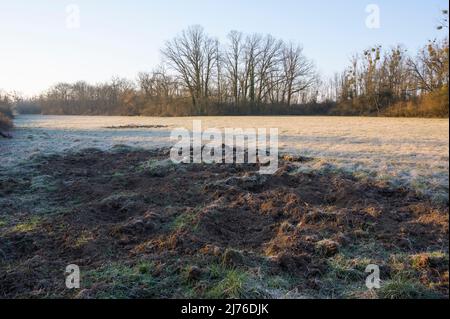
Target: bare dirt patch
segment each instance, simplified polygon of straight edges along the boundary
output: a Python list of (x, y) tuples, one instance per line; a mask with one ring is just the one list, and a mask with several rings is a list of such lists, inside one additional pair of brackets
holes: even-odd
[(115, 130), (124, 129), (159, 129), (166, 128), (169, 126), (159, 125), (143, 125), (129, 124), (131, 125), (115, 126), (109, 126), (105, 128), (109, 129), (113, 129)]
[[(448, 207), (439, 206), (407, 189), (396, 189), (341, 173), (301, 172), (302, 159), (282, 158), (279, 171), (274, 176), (259, 176), (257, 165), (174, 165), (168, 160), (168, 150), (145, 151), (120, 149), (107, 153), (93, 149), (62, 156), (53, 156), (37, 159), (28, 175), (10, 173), (0, 177), (0, 297), (138, 298), (169, 298), (192, 297), (208, 298), (257, 297), (377, 297), (448, 297)], [(381, 266), (386, 287), (378, 293), (368, 293), (365, 287), (365, 266), (373, 263)], [(64, 270), (68, 264), (78, 264), (82, 271), (82, 291), (65, 289)]]

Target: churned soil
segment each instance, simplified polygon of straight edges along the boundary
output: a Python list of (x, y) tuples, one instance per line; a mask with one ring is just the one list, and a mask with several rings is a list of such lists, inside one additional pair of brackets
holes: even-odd
[[(169, 154), (165, 149), (149, 151), (128, 149), (110, 152), (90, 149), (75, 153), (37, 158), (31, 165), (31, 169), (23, 173), (1, 173), (0, 182), (0, 298), (96, 298), (111, 297), (115, 298), (254, 297), (277, 298), (290, 297), (365, 298), (398, 296), (378, 294), (365, 288), (365, 266), (370, 263), (379, 264), (384, 282), (401, 281), (397, 275), (408, 272), (407, 283), (418, 288), (406, 297), (426, 297), (425, 291), (434, 296), (448, 298), (448, 207), (436, 204), (408, 189), (394, 189), (389, 185), (356, 178), (341, 172), (302, 172), (305, 159), (286, 156), (280, 159), (280, 168), (275, 175), (258, 175), (259, 165), (191, 164), (175, 165), (168, 160)], [(65, 287), (65, 269), (68, 264), (77, 264), (81, 270), (81, 290), (71, 290)], [(230, 271), (242, 272), (242, 286), (233, 296), (228, 289)], [(224, 269), (225, 277), (220, 277), (211, 265)]]

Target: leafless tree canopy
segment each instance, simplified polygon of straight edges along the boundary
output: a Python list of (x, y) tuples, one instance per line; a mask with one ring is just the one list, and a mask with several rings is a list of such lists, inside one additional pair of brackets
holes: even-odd
[[(313, 62), (303, 54), (302, 45), (295, 43), (287, 43), (270, 35), (246, 34), (236, 31), (230, 32), (223, 43), (211, 36), (200, 26), (191, 26), (164, 45), (161, 51), (163, 58), (162, 64), (150, 72), (139, 73), (135, 81), (115, 77), (110, 82), (93, 85), (82, 81), (73, 84), (61, 83), (52, 87), (44, 94), (29, 101), (19, 101), (18, 111), (49, 114), (104, 114), (168, 116), (205, 115), (287, 114), (298, 115), (320, 114), (351, 115), (434, 116), (448, 116), (448, 100), (449, 56), (448, 35), (442, 40), (431, 41), (415, 54), (410, 54), (400, 45), (388, 49), (375, 46), (353, 56), (346, 70), (327, 80), (320, 79)], [(441, 29), (448, 28), (448, 12), (444, 12)]]
[(251, 105), (255, 106), (269, 103), (276, 104), (283, 103), (289, 106), (294, 99), (299, 103), (302, 92), (306, 92), (314, 83), (317, 78), (313, 63), (303, 56), (301, 47), (291, 44), (287, 45), (281, 41), (269, 35), (263, 36), (256, 34), (246, 36), (236, 31), (230, 32), (227, 43), (222, 47), (217, 40), (207, 36), (202, 27), (196, 26), (190, 28), (174, 39), (168, 42), (162, 51), (167, 63), (175, 73), (178, 80), (189, 93), (195, 108), (201, 114), (205, 111), (205, 107), (212, 102), (239, 105)]

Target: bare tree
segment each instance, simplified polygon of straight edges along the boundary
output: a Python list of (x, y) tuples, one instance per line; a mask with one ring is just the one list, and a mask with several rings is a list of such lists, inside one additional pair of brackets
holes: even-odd
[(257, 73), (258, 83), (257, 87), (258, 91), (256, 98), (257, 103), (260, 103), (264, 102), (267, 95), (272, 89), (276, 85), (277, 78), (274, 74), (278, 71), (278, 66), (281, 60), (282, 46), (283, 45), (282, 41), (276, 39), (270, 35), (267, 35), (262, 41), (262, 45), (259, 52), (258, 59), (256, 63), (257, 67)]
[(213, 69), (217, 58), (215, 41), (206, 35), (202, 27), (198, 26), (193, 26), (182, 32), (181, 35), (171, 41), (167, 42), (165, 47), (162, 52), (168, 63), (177, 73), (183, 83), (189, 91), (191, 96), (193, 105), (199, 113), (203, 113), (205, 100), (208, 98)]
[(256, 71), (259, 58), (261, 54), (261, 50), (260, 46), (261, 44), (262, 38), (259, 34), (254, 34), (247, 37), (245, 41), (246, 43), (244, 50), (244, 62), (245, 68), (240, 80), (244, 98), (249, 100), (252, 105), (256, 102)]
[(296, 46), (291, 43), (283, 48), (282, 62), (283, 64), (283, 75), (282, 73), (283, 81), (283, 102), (290, 106), (294, 95), (311, 87), (317, 80), (314, 64), (305, 57), (302, 52), (303, 50), (300, 46)]
[(225, 53), (225, 68), (227, 73), (227, 77), (230, 82), (234, 105), (238, 105), (240, 101), (240, 93), (241, 89), (240, 84), (240, 65), (244, 48), (243, 47), (243, 34), (236, 31), (231, 31), (228, 36), (229, 42), (229, 46)]
[(408, 64), (412, 73), (418, 82), (419, 86), (417, 89), (430, 92), (445, 85), (448, 87), (449, 71), (449, 55), (448, 46), (449, 48), (448, 38), (440, 42), (436, 40), (432, 41), (425, 47), (420, 50), (419, 53), (415, 59), (409, 59)]

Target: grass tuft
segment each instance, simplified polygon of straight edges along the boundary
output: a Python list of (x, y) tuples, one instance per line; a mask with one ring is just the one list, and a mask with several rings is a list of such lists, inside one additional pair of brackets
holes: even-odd
[(435, 299), (440, 298), (438, 294), (432, 290), (428, 289), (424, 286), (417, 280), (406, 278), (402, 276), (396, 276), (395, 278), (384, 283), (382, 285), (380, 290), (378, 290), (378, 297), (381, 299)]

